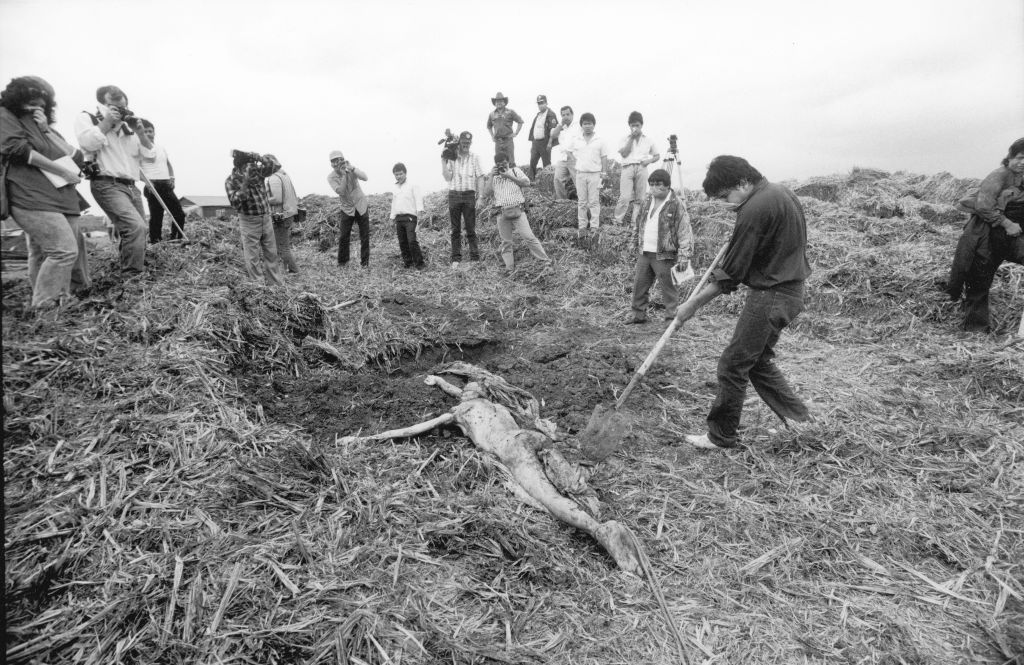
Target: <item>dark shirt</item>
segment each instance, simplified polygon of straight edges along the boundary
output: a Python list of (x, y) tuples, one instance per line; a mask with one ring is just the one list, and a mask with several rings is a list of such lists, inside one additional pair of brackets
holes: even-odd
[(1021, 194), (1024, 189), (1024, 178), (1014, 173), (1004, 166), (1000, 166), (989, 174), (980, 184), (975, 208), (975, 212), (983, 221), (991, 226), (1001, 225), (1005, 217), (1003, 211), (1008, 200), (1018, 200), (1022, 198)]
[(507, 108), (501, 109), (496, 109), (489, 114), (486, 126), (488, 130), (494, 129), (494, 139), (511, 137), (514, 133), (513, 128), (513, 123), (524, 124), (523, 119), (514, 111)]
[[(57, 189), (38, 168), (27, 163), (32, 149), (52, 161), (65, 156), (65, 152), (47, 139), (30, 114), (15, 116), (5, 108), (0, 108), (0, 155), (9, 165), (7, 176), (8, 197), (10, 205), (24, 210), (54, 212), (70, 215), (80, 215), (79, 198), (75, 187), (69, 184)], [(56, 132), (51, 127), (50, 132)]]
[(742, 283), (754, 289), (766, 289), (789, 282), (805, 280), (812, 272), (806, 256), (806, 222), (802, 207), (796, 196), (786, 187), (771, 183), (763, 179), (755, 187), (748, 199), (738, 207), (736, 224), (721, 264), (713, 273), (713, 278), (719, 285), (723, 293), (731, 293)]
[(261, 157), (262, 167), (252, 169), (250, 179), (246, 180), (246, 167), (239, 168), (235, 166), (225, 182), (225, 187), (229, 201), (238, 213), (245, 215), (267, 215), (271, 210), (267, 191), (264, 183), (265, 179), (280, 169), (282, 165), (270, 154)]

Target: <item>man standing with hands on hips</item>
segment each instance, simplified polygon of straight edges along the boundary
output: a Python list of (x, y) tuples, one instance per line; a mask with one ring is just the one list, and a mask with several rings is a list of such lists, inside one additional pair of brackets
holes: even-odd
[[(510, 163), (515, 164), (514, 153), (514, 139), (521, 130), (524, 123), (523, 119), (513, 110), (506, 108), (509, 100), (499, 91), (491, 100), (495, 108), (489, 115), (486, 126), (495, 144), (495, 153), (505, 153), (509, 158)], [(517, 125), (514, 129), (513, 124)]]
[(341, 216), (339, 227), (338, 265), (344, 268), (348, 263), (350, 254), (351, 232), (354, 221), (358, 226), (360, 241), (360, 263), (363, 268), (369, 267), (370, 248), (368, 206), (368, 200), (358, 181), (367, 181), (367, 175), (361, 170), (356, 168), (346, 159), (341, 151), (336, 150), (331, 152), (329, 158), (333, 170), (328, 176), (328, 181), (332, 189), (338, 194), (341, 206)]
[(614, 224), (622, 224), (630, 202), (634, 203), (632, 217), (634, 225), (640, 205), (646, 193), (647, 177), (647, 165), (656, 162), (660, 156), (652, 140), (642, 133), (643, 117), (638, 111), (632, 111), (628, 118), (630, 132), (623, 141), (618, 152), (623, 161), (620, 179), (620, 196), (614, 212)]
[(752, 383), (759, 396), (783, 420), (805, 421), (811, 418), (807, 406), (798, 398), (774, 362), (774, 348), (783, 330), (803, 309), (804, 284), (811, 271), (806, 255), (807, 230), (803, 209), (797, 197), (786, 187), (769, 182), (743, 158), (725, 155), (714, 158), (710, 165), (702, 187), (709, 197), (725, 201), (736, 210), (736, 223), (721, 261), (712, 273), (711, 280), (701, 291), (678, 307), (675, 318), (681, 324), (693, 317), (702, 306), (721, 294), (734, 292), (742, 283), (749, 289), (731, 340), (719, 359), (717, 371), (718, 385), (716, 398), (707, 417), (707, 434), (686, 435), (686, 441), (699, 448), (718, 449), (735, 447), (739, 439), (738, 430), (748, 382)]

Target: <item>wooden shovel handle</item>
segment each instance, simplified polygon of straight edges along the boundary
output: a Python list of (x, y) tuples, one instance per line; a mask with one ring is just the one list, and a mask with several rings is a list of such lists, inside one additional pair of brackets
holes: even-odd
[[(619, 410), (633, 390), (653, 364), (670, 338), (681, 325), (678, 319), (674, 318), (670, 324), (633, 376), (625, 389), (616, 401), (614, 409)], [(704, 287), (725, 253), (728, 243), (722, 246), (696, 286), (687, 301), (691, 300), (697, 296)]]

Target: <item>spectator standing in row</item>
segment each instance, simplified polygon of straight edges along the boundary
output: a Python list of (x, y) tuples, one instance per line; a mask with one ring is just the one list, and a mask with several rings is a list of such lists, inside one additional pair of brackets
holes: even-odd
[(628, 117), (629, 134), (623, 139), (618, 151), (622, 161), (620, 180), (620, 194), (614, 213), (614, 224), (623, 224), (627, 209), (633, 202), (632, 221), (634, 225), (638, 214), (638, 208), (646, 193), (647, 178), (647, 165), (658, 161), (660, 156), (652, 140), (642, 132), (643, 118), (639, 112), (633, 110)]
[(156, 243), (162, 241), (162, 226), (164, 210), (161, 200), (170, 212), (173, 219), (170, 240), (181, 240), (186, 217), (174, 189), (174, 169), (163, 146), (155, 142), (155, 126), (149, 120), (139, 119), (143, 134), (149, 139), (153, 147), (154, 157), (148, 158), (144, 157), (141, 162), (141, 170), (152, 185), (152, 189), (147, 186), (143, 188), (149, 211), (149, 243)]
[(531, 181), (536, 180), (536, 167), (539, 160), (545, 168), (551, 164), (551, 132), (559, 123), (558, 119), (555, 114), (548, 106), (546, 95), (541, 94), (537, 96), (538, 111), (531, 126), (529, 137), (531, 144), (531, 154), (529, 167)]
[(265, 179), (280, 169), (281, 165), (273, 155), (232, 150), (233, 168), (225, 183), (225, 188), (229, 201), (239, 215), (239, 227), (242, 249), (244, 270), (251, 280), (258, 281), (262, 275), (267, 285), (280, 285), (284, 283), (277, 252)]
[(128, 98), (118, 86), (109, 85), (97, 88), (96, 97), (99, 104), (95, 115), (83, 111), (75, 121), (76, 138), (87, 159), (95, 162), (100, 173), (91, 178), (91, 192), (96, 202), (112, 222), (120, 237), (119, 255), (122, 272), (138, 274), (144, 271), (147, 230), (141, 196), (135, 184), (140, 172), (142, 158), (152, 159), (157, 156), (147, 135), (132, 130), (139, 126), (135, 117), (127, 110)]
[(549, 258), (540, 242), (532, 231), (525, 210), (525, 198), (521, 188), (530, 185), (530, 180), (522, 170), (510, 163), (507, 155), (498, 152), (494, 158), (495, 166), (492, 172), (492, 181), (494, 202), (499, 208), (497, 227), (501, 241), (500, 246), (500, 253), (507, 269), (511, 271), (515, 267), (514, 258), (513, 232), (518, 232), (533, 256), (541, 261), (548, 262)]
[(270, 176), (266, 181), (276, 247), (278, 255), (285, 269), (291, 273), (299, 273), (298, 267), (291, 250), (291, 230), (298, 213), (298, 198), (290, 176), (282, 168)]
[(569, 189), (575, 190), (575, 182), (576, 176), (575, 157), (569, 148), (579, 133), (578, 125), (573, 125), (574, 113), (571, 106), (566, 105), (560, 108), (561, 123), (552, 130), (549, 143), (555, 165), (553, 182), (555, 198), (562, 200), (569, 199)]
[(693, 234), (689, 216), (684, 200), (671, 189), (671, 175), (663, 169), (656, 169), (649, 177), (650, 193), (640, 205), (631, 236), (631, 245), (638, 250), (631, 307), (632, 311), (627, 323), (635, 324), (647, 322), (648, 293), (656, 278), (660, 285), (666, 320), (673, 319), (678, 305), (678, 289), (672, 278), (673, 266), (683, 271), (689, 264), (693, 249)]
[(462, 224), (465, 223), (465, 234), (471, 261), (478, 261), (480, 257), (475, 230), (477, 195), (483, 191), (485, 173), (476, 154), (470, 151), (473, 136), (468, 130), (460, 133), (456, 159), (452, 160), (442, 157), (442, 174), (448, 185), (448, 199), (451, 224), (451, 268), (458, 268), (462, 258)]
[(418, 221), (424, 214), (424, 203), (418, 186), (408, 182), (407, 169), (403, 163), (396, 163), (392, 170), (395, 180), (392, 195), (390, 218), (395, 222), (397, 237), (404, 267), (422, 269), (425, 265), (421, 249), (417, 238), (416, 229)]
[[(58, 163), (68, 156), (81, 161), (81, 153), (66, 142), (51, 126), (55, 120), (55, 91), (46, 80), (32, 76), (13, 78), (0, 95), (0, 157), (7, 170), (4, 195), (14, 221), (27, 235), (29, 282), (32, 288), (31, 307), (37, 309), (59, 306), (70, 300), (72, 289), (81, 290), (91, 286), (84, 241), (78, 227), (81, 200), (74, 186), (80, 181), (77, 165), (69, 166)], [(65, 180), (66, 184), (58, 187), (43, 171)]]
[(592, 113), (586, 112), (580, 116), (581, 135), (575, 138), (568, 148), (576, 158), (576, 186), (578, 198), (578, 240), (581, 247), (588, 249), (592, 246), (591, 235), (591, 226), (599, 240), (600, 226), (600, 194), (602, 175), (611, 154), (604, 140), (595, 133), (596, 119)]
[(524, 123), (523, 119), (513, 110), (506, 108), (509, 100), (499, 91), (491, 101), (495, 108), (489, 115), (486, 126), (495, 144), (495, 152), (502, 152), (509, 156), (510, 162), (514, 164), (514, 139), (520, 132)]
[(332, 189), (338, 194), (341, 206), (341, 215), (339, 226), (338, 266), (344, 267), (348, 264), (350, 255), (351, 232), (354, 221), (358, 226), (360, 245), (360, 265), (365, 268), (369, 266), (370, 250), (370, 222), (368, 214), (368, 200), (361, 187), (359, 181), (367, 181), (367, 175), (348, 161), (340, 150), (330, 152), (330, 161), (333, 170), (328, 176), (328, 181)]

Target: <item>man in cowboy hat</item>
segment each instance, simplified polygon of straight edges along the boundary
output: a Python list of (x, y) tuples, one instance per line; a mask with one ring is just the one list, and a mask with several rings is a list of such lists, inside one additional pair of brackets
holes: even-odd
[[(486, 126), (495, 144), (495, 152), (507, 154), (510, 164), (515, 164), (513, 141), (520, 131), (524, 123), (523, 119), (513, 110), (506, 108), (509, 100), (499, 91), (491, 100), (495, 108), (489, 115)], [(516, 124), (514, 131), (512, 124)]]

